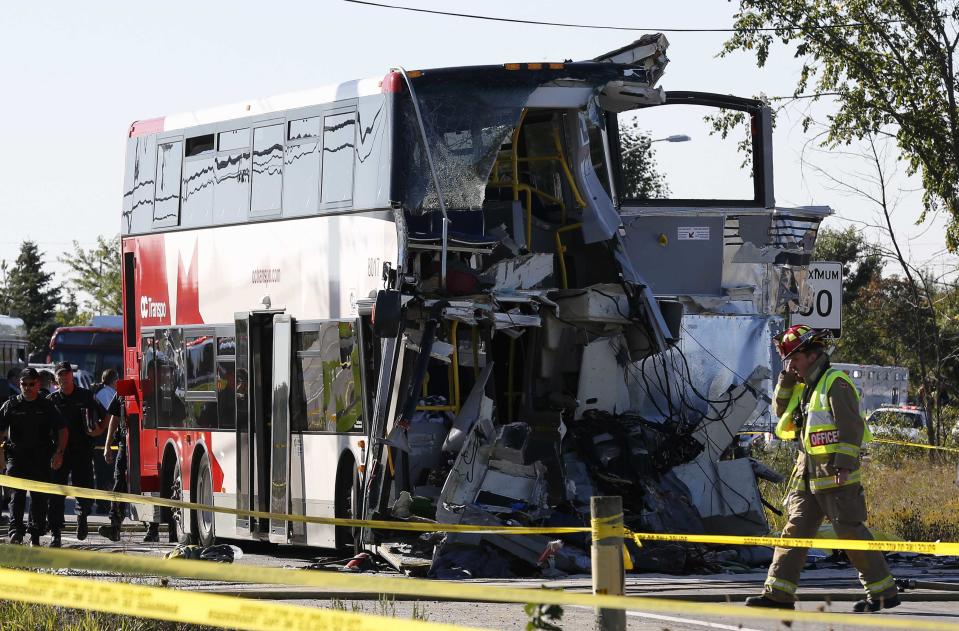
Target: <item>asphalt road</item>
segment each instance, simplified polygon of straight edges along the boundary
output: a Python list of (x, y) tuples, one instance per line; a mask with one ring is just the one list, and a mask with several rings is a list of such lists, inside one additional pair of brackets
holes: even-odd
[[(627, 612), (628, 629), (684, 630), (723, 629), (747, 631), (790, 628), (794, 630), (821, 629), (823, 625), (797, 622), (788, 627), (778, 622), (756, 621), (735, 614), (744, 597), (758, 592), (765, 577), (764, 570), (748, 574), (675, 575), (631, 574), (627, 576), (627, 594), (685, 600), (689, 606), (683, 613)], [(176, 588), (249, 597), (314, 607), (330, 607), (409, 619), (415, 611), (419, 618), (491, 629), (524, 629), (527, 621), (522, 605), (491, 603), (436, 601), (413, 601), (402, 597), (395, 599), (331, 589), (238, 584), (175, 579), (169, 585)], [(853, 568), (808, 570), (803, 577), (801, 610), (850, 613), (852, 604), (862, 594)], [(959, 624), (959, 592), (920, 590), (907, 592), (903, 606), (877, 615), (899, 618), (908, 626), (910, 619)], [(96, 525), (107, 522), (105, 517), (92, 517), (91, 534), (84, 542), (77, 541), (71, 529), (63, 535), (64, 547), (160, 557), (174, 547), (161, 532), (161, 543), (142, 544), (143, 529), (127, 529), (120, 543), (110, 542), (96, 534)], [(300, 568), (307, 566), (325, 552), (313, 549), (245, 542), (239, 543), (244, 555), (235, 562), (254, 566)], [(530, 579), (468, 581), (475, 584), (533, 588), (543, 586), (589, 593), (591, 581), (587, 575), (556, 580)], [(922, 559), (893, 565), (896, 578), (959, 583), (959, 570), (922, 566)], [(588, 608), (566, 607), (559, 626), (564, 629), (592, 629), (595, 613)], [(730, 614), (721, 619), (696, 613), (699, 602), (729, 602)], [(829, 625), (833, 629), (871, 629), (870, 615), (863, 615), (862, 625)], [(155, 583), (157, 579), (124, 577), (108, 573), (96, 573), (99, 578), (141, 581)], [(68, 571), (72, 575), (92, 574), (81, 571)], [(400, 575), (385, 569), (384, 574)], [(43, 539), (44, 546), (50, 541), (48, 536)]]

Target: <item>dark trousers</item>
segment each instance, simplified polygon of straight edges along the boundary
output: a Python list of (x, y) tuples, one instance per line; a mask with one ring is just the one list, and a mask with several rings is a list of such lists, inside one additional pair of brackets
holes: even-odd
[[(28, 529), (31, 534), (41, 535), (45, 530), (45, 525), (48, 501), (48, 495), (30, 491), (31, 497), (29, 519), (29, 523), (26, 528), (23, 522), (27, 491), (19, 489), (9, 489), (12, 493), (12, 506), (9, 532), (23, 535)], [(49, 463), (49, 455), (45, 453), (41, 455), (29, 455), (22, 457), (9, 457), (6, 464), (6, 475), (44, 482), (49, 482), (51, 478), (51, 471)]]
[[(114, 474), (112, 491), (119, 493), (128, 493), (127, 474), (128, 464), (125, 441), (121, 441), (115, 460)], [(111, 521), (118, 523), (124, 519), (126, 511), (126, 503), (122, 502), (111, 502), (110, 515)]]
[[(93, 464), (91, 448), (85, 446), (81, 447), (70, 446), (65, 452), (62, 465), (59, 469), (52, 472), (53, 481), (58, 484), (69, 484), (80, 487), (93, 488)], [(49, 499), (49, 526), (52, 531), (61, 531), (64, 524), (65, 496), (61, 495), (52, 495)], [(76, 498), (77, 510), (77, 515), (89, 515), (92, 511), (93, 500), (89, 498)]]
[[(111, 491), (114, 480), (114, 464), (106, 462), (103, 457), (103, 445), (100, 443), (94, 445), (93, 462), (96, 488), (100, 490)], [(107, 500), (94, 500), (98, 511), (108, 511), (110, 502)]]

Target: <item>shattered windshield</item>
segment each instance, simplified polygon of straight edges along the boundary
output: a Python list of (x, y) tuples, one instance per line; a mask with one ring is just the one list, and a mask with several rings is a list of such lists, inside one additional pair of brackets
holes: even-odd
[[(450, 209), (481, 209), (488, 179), (497, 155), (512, 133), (531, 94), (539, 87), (553, 84), (600, 87), (621, 73), (616, 67), (590, 66), (576, 70), (567, 69), (559, 79), (556, 72), (538, 71), (508, 71), (500, 67), (475, 69), (466, 72), (432, 71), (413, 80), (414, 86), (445, 204)], [(399, 138), (397, 143), (396, 168), (397, 196), (408, 210), (438, 210), (439, 203), (412, 103), (408, 98), (400, 98), (397, 105)]]

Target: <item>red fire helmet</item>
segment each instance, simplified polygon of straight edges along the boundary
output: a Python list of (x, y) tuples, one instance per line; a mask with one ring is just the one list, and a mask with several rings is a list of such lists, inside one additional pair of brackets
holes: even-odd
[(831, 337), (829, 330), (817, 330), (805, 325), (795, 325), (790, 327), (782, 333), (774, 337), (773, 341), (783, 360), (797, 351), (810, 344), (817, 342), (822, 343)]

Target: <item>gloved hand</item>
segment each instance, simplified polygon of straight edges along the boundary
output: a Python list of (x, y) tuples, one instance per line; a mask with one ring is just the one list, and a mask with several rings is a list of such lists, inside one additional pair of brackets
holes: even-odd
[(788, 372), (784, 370), (780, 372), (779, 379), (779, 385), (784, 388), (789, 388), (793, 386), (798, 382), (796, 374), (792, 372)]

